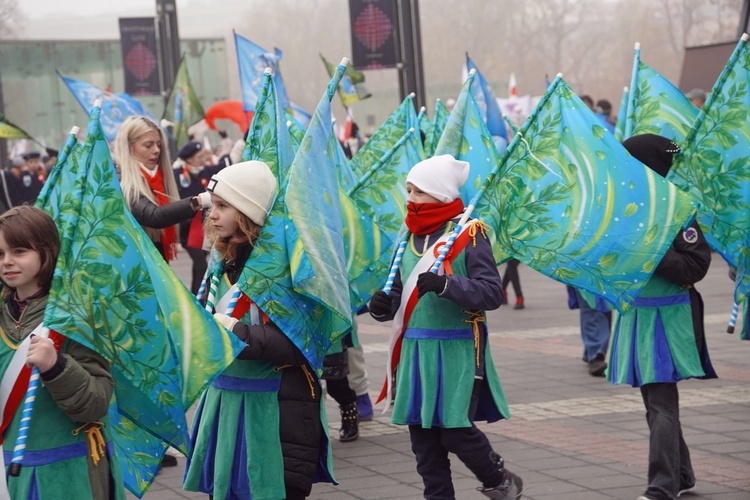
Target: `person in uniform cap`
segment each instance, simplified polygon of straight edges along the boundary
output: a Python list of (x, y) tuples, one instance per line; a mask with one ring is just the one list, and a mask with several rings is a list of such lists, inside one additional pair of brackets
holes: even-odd
[(59, 151), (51, 148), (45, 148), (45, 157), (43, 162), (46, 173), (49, 174), (49, 173), (55, 164), (57, 160), (58, 154), (59, 156)]
[[(459, 194), (469, 175), (470, 164), (447, 155), (438, 155), (417, 163), (406, 176), (407, 214), (405, 223), (411, 233), (390, 293), (377, 290), (369, 304), (370, 314), (378, 321), (392, 320), (398, 311), (404, 322), (400, 359), (395, 359), (391, 368), (395, 373), (395, 395), (392, 423), (408, 426), (412, 448), (423, 483), (425, 498), (444, 499), (455, 498), (449, 453), (455, 454), (483, 485), (478, 490), (490, 499), (514, 499), (522, 496), (523, 484), (521, 478), (507, 469), (501, 456), (495, 452), (486, 436), (473, 422), (482, 420), (493, 422), (508, 417), (508, 409), (490, 351), (485, 311), (498, 308), (503, 302), (501, 281), (484, 227), (480, 221), (472, 220), (466, 223), (437, 273), (428, 272), (437, 257), (435, 250), (444, 243), (465, 208)], [(390, 394), (381, 394), (381, 399), (390, 400)]]
[[(707, 350), (703, 319), (703, 301), (694, 285), (707, 274), (711, 260), (711, 251), (697, 223), (693, 222), (677, 235), (630, 310), (617, 316), (613, 327), (608, 378), (612, 384), (629, 384), (640, 389), (646, 412), (646, 417), (650, 433), (648, 465), (648, 486), (639, 500), (674, 499), (695, 487), (695, 477), (688, 449), (681, 430), (677, 381), (689, 378), (716, 378)], [(630, 154), (662, 177), (666, 177), (672, 165), (674, 156), (680, 152), (679, 146), (667, 138), (652, 134), (641, 134), (628, 139), (622, 143)]]
[[(206, 191), (206, 187), (210, 178), (224, 168), (225, 164), (221, 163), (214, 166), (209, 165), (211, 158), (211, 153), (199, 142), (191, 141), (184, 145), (177, 154), (182, 164), (174, 169), (174, 174), (180, 198), (186, 198), (196, 196)], [(203, 229), (204, 213), (200, 211), (195, 213), (193, 219), (185, 220), (179, 223), (180, 243), (192, 259), (191, 293), (197, 294), (207, 268), (207, 253), (203, 248), (204, 233)]]
[(17, 206), (23, 204), (33, 204), (42, 188), (46, 176), (38, 174), (41, 169), (41, 154), (35, 150), (22, 155), (23, 162), (18, 165), (14, 162), (11, 172), (12, 175), (6, 176), (7, 185), (10, 195), (12, 206)]

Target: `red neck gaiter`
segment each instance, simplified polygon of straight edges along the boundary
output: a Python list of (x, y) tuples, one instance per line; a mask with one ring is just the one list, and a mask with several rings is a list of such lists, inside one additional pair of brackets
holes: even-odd
[(405, 222), (412, 234), (419, 235), (423, 235), (430, 234), (439, 229), (451, 219), (462, 213), (464, 207), (462, 199), (458, 198), (449, 203), (408, 203)]

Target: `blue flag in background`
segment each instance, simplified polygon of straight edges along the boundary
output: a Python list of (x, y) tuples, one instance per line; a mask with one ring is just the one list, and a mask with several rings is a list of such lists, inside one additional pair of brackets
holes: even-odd
[(472, 69), (476, 71), (476, 75), (473, 81), (473, 86), (472, 93), (477, 104), (483, 116), (491, 135), (502, 137), (507, 141), (508, 138), (504, 120), (496, 98), (490, 86), (479, 70), (470, 58), (467, 52), (466, 57), (467, 72), (471, 72)]
[(621, 100), (620, 107), (618, 113), (614, 134), (616, 139), (620, 142), (622, 142), (625, 131), (625, 125), (627, 118), (628, 109), (629, 95), (628, 87), (624, 87)]
[(144, 105), (138, 100), (126, 93), (115, 94), (101, 89), (89, 83), (64, 76), (58, 72), (60, 77), (75, 97), (86, 113), (89, 113), (97, 99), (102, 99), (100, 122), (105, 137), (108, 142), (113, 141), (120, 126), (128, 117), (142, 115), (157, 121)]
[(279, 62), (283, 53), (278, 49), (271, 53), (247, 39), (235, 33), (234, 35), (241, 83), (243, 105), (246, 111), (254, 111), (261, 85), (262, 78), (265, 68), (270, 67), (273, 73), (273, 78), (276, 89), (277, 98), (283, 110), (289, 110), (291, 107), (279, 69)]

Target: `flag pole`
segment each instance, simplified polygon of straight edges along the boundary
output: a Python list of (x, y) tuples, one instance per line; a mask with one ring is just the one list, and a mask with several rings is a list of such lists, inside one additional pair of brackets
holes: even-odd
[[(634, 127), (635, 97), (637, 90), (636, 84), (640, 59), (640, 43), (636, 42), (634, 46), (633, 69), (631, 78), (630, 91), (628, 99), (628, 103), (624, 134), (622, 139), (628, 139), (631, 135)], [(633, 114), (633, 119), (630, 118), (631, 111)]]
[(415, 133), (415, 128), (410, 128), (395, 144), (391, 149), (390, 149), (379, 159), (377, 163), (368, 169), (364, 174), (350, 189), (347, 193), (347, 196), (351, 196), (358, 190), (382, 167), (388, 162), (398, 149), (401, 146)]

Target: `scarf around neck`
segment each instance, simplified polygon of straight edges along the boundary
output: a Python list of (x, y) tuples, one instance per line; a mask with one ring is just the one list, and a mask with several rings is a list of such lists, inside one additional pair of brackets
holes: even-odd
[(408, 203), (405, 222), (412, 234), (419, 235), (423, 235), (430, 234), (439, 229), (449, 221), (461, 213), (464, 209), (463, 201), (459, 197), (451, 202), (447, 203)]

